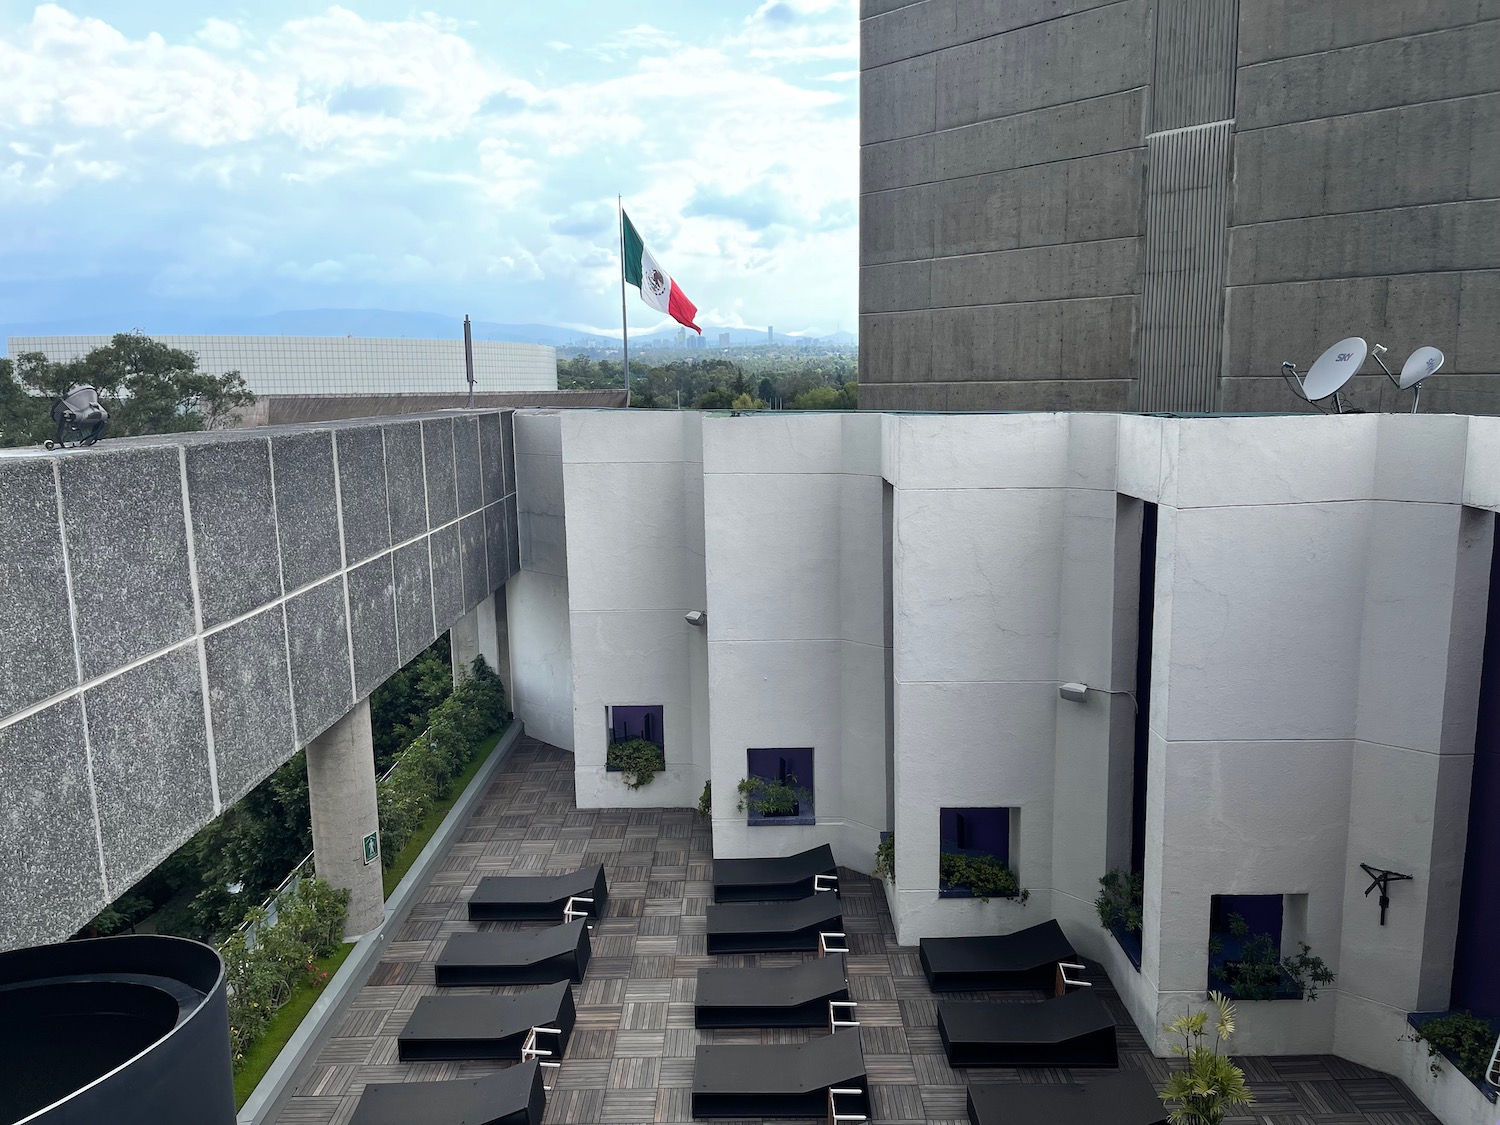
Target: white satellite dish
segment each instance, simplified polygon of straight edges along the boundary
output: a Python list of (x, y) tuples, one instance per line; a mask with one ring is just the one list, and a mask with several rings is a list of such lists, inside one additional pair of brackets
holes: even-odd
[(1444, 353), (1435, 346), (1424, 346), (1419, 348), (1410, 355), (1403, 366), (1397, 386), (1403, 390), (1412, 388), (1441, 367), (1445, 360)]
[(1336, 410), (1342, 414), (1344, 407), (1338, 393), (1357, 372), (1368, 354), (1368, 345), (1362, 337), (1349, 337), (1328, 348), (1314, 363), (1304, 379), (1290, 360), (1282, 364), (1283, 375), (1294, 381), (1296, 389), (1303, 398), (1315, 404), (1320, 400), (1332, 396)]
[(1330, 347), (1314, 362), (1303, 382), (1304, 395), (1312, 402), (1334, 395), (1343, 388), (1356, 373), (1368, 354), (1368, 346), (1365, 340), (1359, 337), (1351, 337), (1342, 340)]

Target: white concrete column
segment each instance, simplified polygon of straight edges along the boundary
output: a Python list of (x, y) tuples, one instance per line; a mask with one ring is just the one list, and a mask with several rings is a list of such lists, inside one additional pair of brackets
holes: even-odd
[(499, 635), (497, 620), (497, 602), (503, 605), (503, 601), (492, 594), (456, 621), (450, 631), (451, 660), (455, 687), (476, 656), (483, 655), (491, 670), (501, 674)]
[(345, 938), (355, 938), (379, 927), (385, 918), (382, 867), (378, 846), (375, 855), (367, 860), (365, 838), (372, 833), (377, 835), (379, 826), (369, 703), (367, 698), (306, 747), (312, 831), (317, 875), (332, 885), (352, 892), (345, 927)]

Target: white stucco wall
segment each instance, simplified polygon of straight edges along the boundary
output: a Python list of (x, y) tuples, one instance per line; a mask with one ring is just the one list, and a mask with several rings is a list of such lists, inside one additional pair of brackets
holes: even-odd
[[(724, 856), (790, 854), (818, 843), (830, 842), (840, 863), (868, 871), (886, 819), (882, 532), (881, 418), (872, 414), (774, 415), (706, 418), (703, 425), (706, 564), (709, 617), (708, 644), (715, 853)], [(813, 747), (816, 825), (750, 826), (735, 808), (737, 783), (746, 776), (748, 748)]]
[[(571, 718), (576, 759), (577, 796), (580, 807), (694, 807), (710, 774), (707, 729), (707, 644), (703, 631), (683, 619), (688, 610), (706, 609), (703, 514), (702, 419), (698, 413), (570, 411), (561, 416), (563, 480), (568, 516), (567, 557), (573, 660)], [(665, 771), (640, 790), (633, 791), (604, 767), (608, 740), (607, 706), (661, 705), (664, 709)]]
[(522, 570), (506, 585), (514, 712), (524, 720), (529, 734), (559, 747), (573, 750), (572, 659), (560, 415), (555, 411), (517, 411), (514, 424), (519, 526)]
[[(1500, 420), (1430, 416), (1168, 419), (1102, 415), (788, 415), (740, 417), (584, 411), (517, 429), (525, 572), (512, 582), (512, 623), (523, 622), (547, 655), (525, 680), (518, 641), (518, 705), (567, 720), (566, 745), (577, 744), (580, 800), (601, 804), (690, 804), (711, 775), (717, 856), (784, 854), (827, 840), (843, 864), (868, 871), (879, 832), (894, 826), (899, 846), (891, 903), (903, 945), (931, 935), (1004, 932), (1057, 916), (1081, 953), (1103, 963), (1149, 1043), (1164, 1052), (1156, 1029), (1205, 995), (1210, 901), (1215, 894), (1294, 894), (1283, 942), (1307, 941), (1339, 977), (1317, 1002), (1241, 1003), (1236, 1049), (1251, 1053), (1334, 1053), (1402, 1076), (1459, 1125), (1479, 1125), (1464, 1079), (1427, 1074), (1425, 1050), (1403, 1040), (1406, 1012), (1446, 1006), (1457, 913), (1494, 518), (1500, 499)], [(1141, 501), (1158, 504), (1142, 968), (1132, 966), (1093, 912), (1100, 874), (1129, 862)], [(1011, 857), (1030, 902), (938, 899), (939, 808), (990, 805), (1017, 810)], [(817, 824), (751, 828), (733, 806), (749, 747), (814, 747)], [(665, 704), (669, 774), (636, 795), (602, 773), (606, 703)], [(892, 681), (885, 682), (883, 493), (891, 485)], [(1382, 928), (1360, 862), (1406, 871)], [(1083, 704), (1058, 698), (1063, 680), (1091, 685)], [(687, 608), (708, 609), (708, 635), (681, 622)], [(895, 751), (887, 785), (887, 692)]]

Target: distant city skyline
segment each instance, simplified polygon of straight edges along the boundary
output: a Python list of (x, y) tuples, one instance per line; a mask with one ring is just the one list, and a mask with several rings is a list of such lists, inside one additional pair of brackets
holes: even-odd
[[(646, 242), (701, 309), (704, 327), (819, 336), (855, 329), (857, 276), (858, 24), (854, 0), (741, 0), (705, 7), (686, 0), (661, 0), (643, 25), (638, 11), (596, 0), (550, 9), (455, 0), (419, 17), (389, 0), (326, 6), (278, 0), (251, 9), (100, 0), (39, 4), (0, 0), (0, 197), (12, 236), (0, 243), (0, 333), (248, 331), (217, 323), (312, 310), (394, 310), (618, 336), (619, 298), (614, 196), (622, 194)], [(630, 294), (631, 333), (643, 336), (670, 323)]]

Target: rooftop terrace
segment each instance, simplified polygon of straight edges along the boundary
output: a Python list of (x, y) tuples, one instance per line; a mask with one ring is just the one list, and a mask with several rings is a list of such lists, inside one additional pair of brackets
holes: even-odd
[[(586, 978), (575, 990), (578, 1022), (546, 1112), (546, 1122), (687, 1123), (695, 1046), (701, 1043), (784, 1043), (808, 1037), (807, 1030), (699, 1031), (692, 1026), (697, 969), (714, 965), (789, 964), (802, 955), (707, 956), (704, 911), (711, 897), (712, 844), (708, 826), (690, 809), (580, 810), (575, 806), (573, 755), (529, 737), (522, 739), (392, 943), (278, 1119), (284, 1125), (345, 1125), (366, 1083), (460, 1078), (489, 1072), (494, 1063), (398, 1063), (396, 1037), (420, 998), (436, 992), (433, 966), (448, 934), (479, 927), (466, 920), (466, 898), (484, 875), (560, 873), (601, 861), (609, 874), (610, 896), (604, 919), (597, 923)], [(851, 994), (859, 1006), (875, 1122), (950, 1125), (965, 1123), (966, 1084), (1088, 1082), (1090, 1073), (1049, 1068), (954, 1071), (946, 1063), (936, 1027), (936, 999), (928, 989), (914, 948), (898, 946), (882, 889), (866, 877), (846, 870), (841, 872)], [(1236, 1125), (1437, 1125), (1434, 1117), (1394, 1078), (1332, 1056), (1240, 1058), (1257, 1100), (1254, 1114), (1230, 1120)], [(1177, 1063), (1152, 1057), (1103, 973), (1090, 965), (1090, 978), (1119, 1025), (1121, 1066), (1145, 1071), (1159, 1086)], [(1029, 1003), (1041, 994), (973, 994), (973, 998)], [(485, 923), (482, 928), (519, 928), (519, 924)]]

